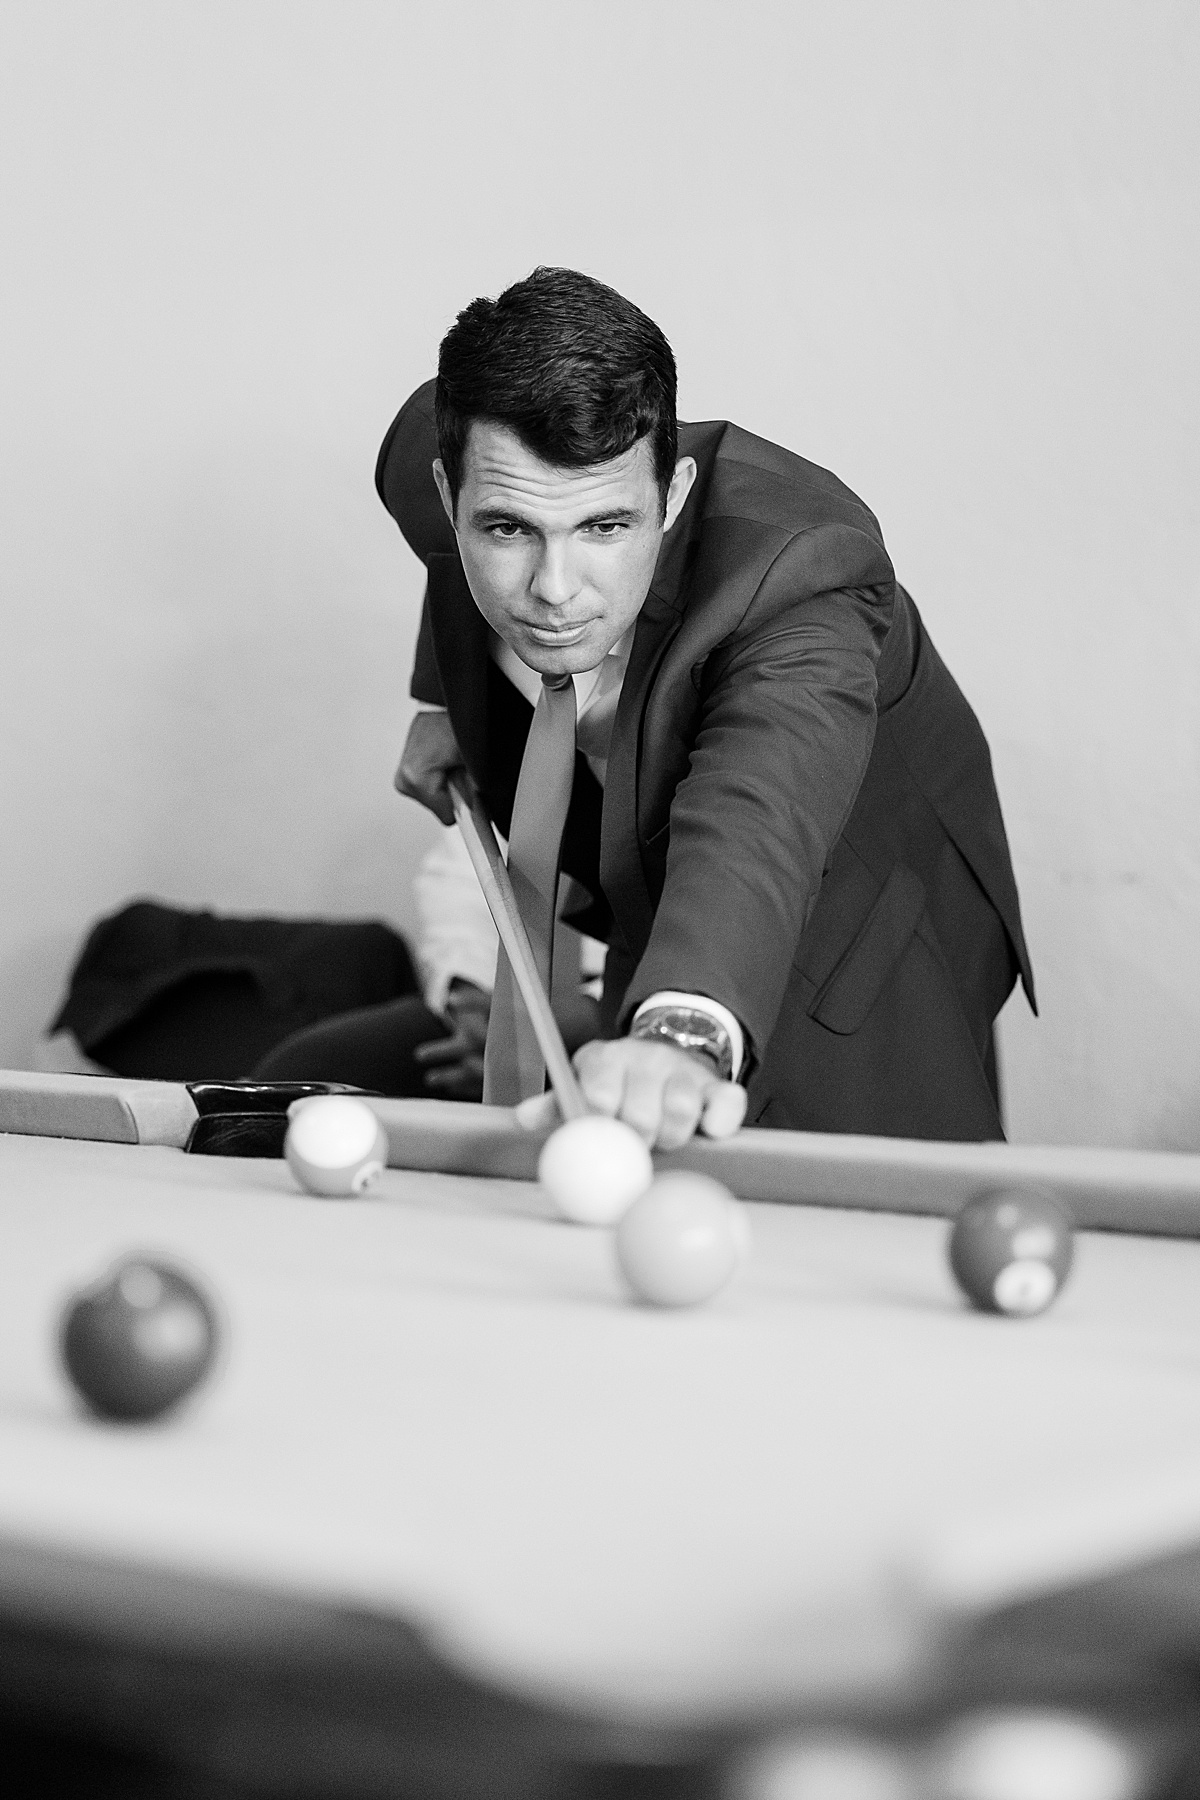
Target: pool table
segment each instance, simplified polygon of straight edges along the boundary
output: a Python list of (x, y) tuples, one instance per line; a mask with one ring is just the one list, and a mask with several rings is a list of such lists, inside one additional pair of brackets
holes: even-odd
[[(721, 1175), (746, 1199), (753, 1253), (734, 1284), (706, 1307), (664, 1312), (631, 1302), (616, 1270), (610, 1233), (561, 1223), (531, 1178), (537, 1148), (508, 1115), (436, 1102), (377, 1102), (397, 1165), (355, 1201), (306, 1196), (278, 1157), (188, 1154), (184, 1092), (161, 1083), (100, 1086), (11, 1075), (0, 1082), (0, 1715), (20, 1743), (72, 1742), (170, 1771), (164, 1792), (427, 1796), (738, 1794), (748, 1748), (774, 1735), (851, 1730), (912, 1748), (971, 1708), (1049, 1705), (1114, 1720), (1144, 1747), (1145, 1795), (1192, 1745), (1200, 1684), (1200, 1290), (1200, 1158), (745, 1133), (677, 1156)], [(151, 1425), (106, 1425), (83, 1412), (58, 1366), (57, 1327), (66, 1297), (126, 1251), (160, 1253), (193, 1271), (220, 1308), (223, 1348), (216, 1375), (177, 1412)], [(1021, 1321), (973, 1313), (955, 1291), (946, 1262), (947, 1215), (980, 1186), (1035, 1179), (1058, 1187), (1080, 1223), (1074, 1274), (1050, 1312)], [(77, 1095), (49, 1136), (43, 1100)]]

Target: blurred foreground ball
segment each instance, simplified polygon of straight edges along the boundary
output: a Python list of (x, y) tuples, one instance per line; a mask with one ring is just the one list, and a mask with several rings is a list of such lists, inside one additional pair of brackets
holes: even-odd
[(969, 1715), (948, 1728), (931, 1747), (922, 1784), (923, 1800), (1143, 1800), (1148, 1793), (1149, 1771), (1140, 1752), (1121, 1735), (1097, 1719), (1054, 1709), (1013, 1710)]
[(562, 1216), (578, 1224), (613, 1225), (650, 1185), (654, 1173), (650, 1153), (643, 1139), (627, 1124), (609, 1117), (596, 1114), (574, 1119), (560, 1126), (544, 1144), (538, 1163), (538, 1178)]
[(102, 1417), (121, 1420), (149, 1420), (167, 1411), (194, 1389), (210, 1371), (217, 1348), (217, 1323), (214, 1307), (194, 1281), (177, 1269), (149, 1258), (127, 1258), (69, 1302), (62, 1321), (61, 1353), (69, 1378), (90, 1409)]
[(795, 1734), (773, 1736), (741, 1754), (728, 1769), (720, 1800), (930, 1800), (913, 1785), (904, 1753), (894, 1746), (857, 1735)]
[(659, 1306), (688, 1306), (709, 1299), (728, 1283), (749, 1251), (749, 1236), (744, 1214), (737, 1200), (722, 1184), (702, 1174), (676, 1170), (660, 1175), (646, 1192), (627, 1210), (616, 1231), (615, 1244), (618, 1266), (637, 1297)]
[(386, 1133), (376, 1114), (365, 1101), (350, 1095), (314, 1096), (294, 1103), (290, 1109), (283, 1153), (299, 1184), (310, 1193), (322, 1196), (347, 1197), (361, 1194), (378, 1181), (387, 1165), (388, 1145)]

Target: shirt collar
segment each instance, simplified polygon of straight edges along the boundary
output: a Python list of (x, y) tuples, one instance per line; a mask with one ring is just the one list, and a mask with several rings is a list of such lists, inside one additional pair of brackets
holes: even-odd
[[(574, 676), (578, 706), (582, 709), (602, 685), (609, 687), (614, 679), (622, 680), (630, 658), (636, 626), (636, 620), (610, 649), (600, 664)], [(490, 657), (529, 700), (535, 704), (542, 677), (522, 661), (508, 643), (489, 626), (488, 631)]]

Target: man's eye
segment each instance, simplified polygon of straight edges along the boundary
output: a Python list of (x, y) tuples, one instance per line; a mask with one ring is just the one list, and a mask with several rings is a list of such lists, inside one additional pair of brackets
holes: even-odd
[(498, 521), (489, 527), (489, 534), (502, 541), (512, 541), (524, 534), (524, 527), (516, 521)]
[(591, 527), (593, 533), (603, 538), (614, 538), (624, 532), (626, 527), (623, 521), (598, 521)]

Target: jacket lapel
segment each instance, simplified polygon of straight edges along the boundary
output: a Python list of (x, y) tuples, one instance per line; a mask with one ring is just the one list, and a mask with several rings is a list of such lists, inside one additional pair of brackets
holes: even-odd
[(703, 519), (704, 502), (712, 461), (724, 427), (690, 426), (680, 423), (679, 452), (697, 457), (699, 476), (680, 516), (662, 544), (648, 596), (640, 612), (616, 714), (607, 762), (602, 819), (600, 881), (629, 950), (639, 959), (648, 941), (655, 911), (644, 875), (638, 832), (638, 810), (642, 725), (653, 684), (664, 654), (682, 622), (688, 571)]
[(652, 589), (640, 612), (615, 718), (606, 771), (602, 817), (600, 873), (601, 884), (628, 946), (639, 957), (649, 937), (654, 913), (642, 866), (637, 827), (638, 766), (642, 722), (653, 680), (667, 646), (682, 622), (678, 610)]

